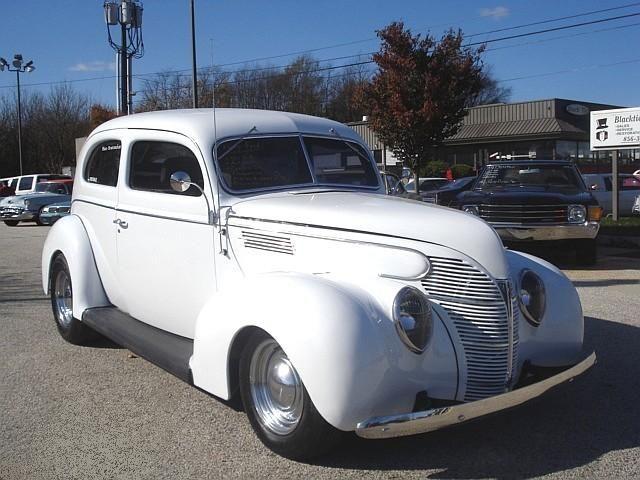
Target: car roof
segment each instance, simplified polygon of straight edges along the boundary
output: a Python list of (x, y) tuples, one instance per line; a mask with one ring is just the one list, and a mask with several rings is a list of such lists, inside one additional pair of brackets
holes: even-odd
[(575, 164), (571, 161), (561, 160), (522, 160), (516, 161), (510, 160), (512, 161), (504, 161), (490, 162), (485, 166), (503, 165), (512, 166), (519, 166), (523, 165), (527, 166), (536, 165), (545, 165), (566, 166), (570, 166)]
[(61, 178), (59, 179), (52, 179), (41, 182), (39, 182), (39, 184), (48, 183), (55, 183), (53, 184), (62, 183), (62, 184), (69, 183), (73, 183), (73, 178)]
[(292, 133), (302, 133), (344, 137), (351, 140), (361, 141), (357, 133), (345, 125), (332, 120), (295, 113), (250, 109), (216, 108), (214, 117), (214, 109), (208, 108), (171, 110), (148, 112), (123, 116), (107, 121), (96, 128), (92, 134), (115, 129), (144, 129), (161, 130), (182, 133), (201, 143), (213, 144), (214, 139), (252, 135)]

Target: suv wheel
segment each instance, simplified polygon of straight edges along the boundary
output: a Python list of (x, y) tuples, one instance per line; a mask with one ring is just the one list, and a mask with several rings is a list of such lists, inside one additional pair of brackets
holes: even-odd
[(240, 362), (240, 391), (244, 409), (256, 434), (269, 449), (285, 457), (296, 460), (303, 460), (318, 456), (329, 450), (340, 440), (342, 433), (326, 422), (315, 408), (295, 368), (285, 353), (275, 340), (262, 331), (253, 335), (246, 344)]
[(95, 339), (99, 334), (73, 316), (73, 294), (71, 277), (65, 257), (61, 253), (54, 258), (50, 272), (50, 295), (54, 319), (60, 334), (64, 339), (70, 343), (78, 345), (84, 345)]

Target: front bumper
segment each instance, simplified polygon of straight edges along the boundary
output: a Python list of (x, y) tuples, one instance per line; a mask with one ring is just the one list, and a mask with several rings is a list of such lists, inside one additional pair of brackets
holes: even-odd
[(24, 221), (33, 220), (37, 214), (34, 212), (30, 212), (29, 210), (25, 210), (21, 208), (9, 207), (0, 208), (0, 220), (5, 220)]
[(566, 381), (570, 381), (590, 368), (596, 361), (596, 353), (591, 353), (586, 359), (562, 372), (539, 382), (503, 394), (472, 402), (411, 413), (371, 418), (358, 424), (355, 431), (358, 436), (370, 439), (381, 439), (425, 433), (461, 423), (520, 405), (543, 394), (554, 387)]
[(490, 224), (504, 241), (548, 241), (578, 239), (593, 239), (596, 237), (600, 227), (599, 222), (585, 222), (585, 223), (574, 225), (551, 225), (547, 226), (533, 225), (509, 224)]

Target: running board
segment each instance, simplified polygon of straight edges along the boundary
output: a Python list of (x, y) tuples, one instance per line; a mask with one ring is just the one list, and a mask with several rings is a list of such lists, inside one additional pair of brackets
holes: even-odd
[(191, 383), (191, 376), (189, 366), (189, 361), (193, 351), (193, 340), (167, 332), (139, 321), (115, 307), (98, 307), (85, 310), (82, 316), (82, 321), (95, 330), (111, 340), (174, 375), (187, 383)]

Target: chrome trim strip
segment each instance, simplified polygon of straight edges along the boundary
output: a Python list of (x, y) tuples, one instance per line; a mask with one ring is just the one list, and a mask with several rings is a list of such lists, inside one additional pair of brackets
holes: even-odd
[(377, 417), (370, 418), (357, 424), (355, 433), (362, 438), (375, 439), (391, 438), (430, 432), (453, 425), (459, 424), (493, 413), (518, 406), (545, 393), (549, 390), (565, 382), (570, 381), (590, 368), (596, 361), (596, 355), (594, 351), (586, 359), (562, 372), (539, 382), (513, 391), (473, 402), (447, 407), (436, 408), (419, 412)]
[(160, 219), (169, 220), (180, 222), (197, 224), (206, 225), (210, 225), (209, 223), (183, 219), (152, 214), (138, 212), (129, 210), (121, 209), (85, 200), (79, 199), (72, 200), (72, 204), (75, 202), (79, 202), (93, 205), (117, 211), (118, 212), (126, 213)]

